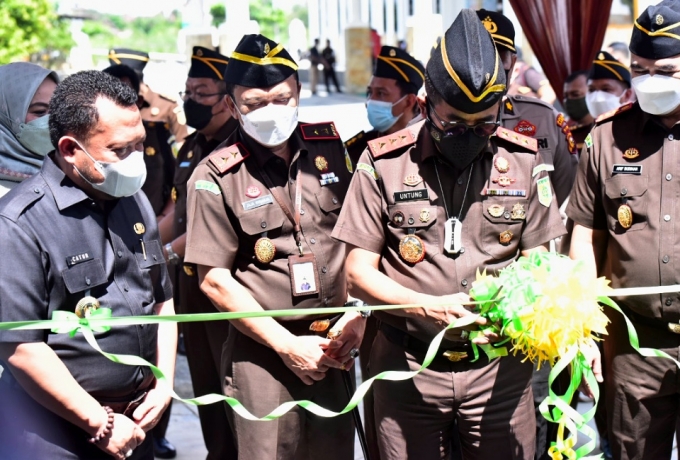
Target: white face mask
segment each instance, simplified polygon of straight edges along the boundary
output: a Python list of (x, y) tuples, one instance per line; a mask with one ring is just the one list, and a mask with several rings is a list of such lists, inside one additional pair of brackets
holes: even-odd
[(49, 114), (20, 125), (20, 130), (17, 135), (17, 139), (24, 147), (37, 155), (44, 156), (54, 149), (50, 139), (49, 128)]
[(270, 104), (266, 106), (245, 114), (241, 114), (242, 125), (246, 133), (259, 143), (265, 146), (270, 147), (278, 146), (288, 140), (297, 126), (298, 120), (298, 107), (292, 107), (276, 104)]
[(84, 149), (80, 143), (75, 141), (93, 162), (95, 167), (104, 177), (104, 181), (100, 183), (95, 183), (91, 182), (76, 168), (81, 177), (95, 189), (115, 198), (132, 196), (140, 190), (145, 181), (147, 173), (146, 166), (144, 162), (144, 153), (140, 151), (135, 151), (131, 153), (123, 160), (113, 163), (101, 162), (96, 160)]
[(590, 114), (595, 118), (597, 118), (603, 114), (616, 109), (621, 105), (620, 99), (622, 95), (616, 95), (600, 90), (589, 92), (586, 96), (586, 103)]
[(645, 75), (632, 78), (632, 84), (641, 108), (645, 112), (655, 115), (665, 115), (670, 113), (676, 109), (680, 104), (680, 79), (661, 75)]

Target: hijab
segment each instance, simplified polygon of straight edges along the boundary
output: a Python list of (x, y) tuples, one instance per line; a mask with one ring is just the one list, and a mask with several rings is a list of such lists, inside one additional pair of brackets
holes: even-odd
[(53, 78), (55, 82), (59, 82), (55, 72), (34, 64), (22, 62), (17, 62), (0, 66), (0, 180), (19, 182), (35, 174), (40, 170), (44, 157), (36, 154), (25, 148), (17, 139), (22, 124), (24, 124), (30, 103), (39, 87), (47, 77)]

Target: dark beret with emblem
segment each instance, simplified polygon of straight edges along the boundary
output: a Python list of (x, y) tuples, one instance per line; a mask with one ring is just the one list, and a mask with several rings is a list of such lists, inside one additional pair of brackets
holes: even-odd
[(149, 60), (149, 54), (145, 52), (123, 48), (116, 48), (109, 51), (108, 57), (110, 64), (125, 65), (131, 68), (141, 76), (142, 73)]
[(380, 53), (377, 57), (376, 64), (373, 72), (373, 76), (392, 79), (406, 83), (413, 94), (417, 94), (424, 81), (424, 66), (407, 52), (399, 48), (390, 46), (382, 46)]
[(496, 45), (515, 53), (517, 52), (514, 41), (515, 37), (515, 29), (510, 19), (503, 15), (502, 13), (482, 9), (477, 10), (477, 14), (483, 25), (491, 35), (493, 40)]
[(605, 51), (599, 51), (588, 74), (588, 79), (592, 80), (601, 79), (611, 79), (623, 82), (629, 87), (631, 83), (631, 75), (629, 69), (615, 58), (609, 53)]
[(650, 6), (635, 20), (629, 49), (632, 54), (649, 59), (660, 59), (680, 55), (680, 3), (676, 0), (664, 0), (658, 4)]
[(215, 51), (205, 47), (195, 46), (191, 57), (191, 66), (187, 77), (194, 78), (209, 78), (217, 80), (223, 80), (227, 67), (228, 61), (227, 57)]
[(260, 34), (250, 34), (243, 37), (231, 55), (224, 78), (227, 83), (254, 88), (264, 88), (273, 86), (285, 80), (298, 71), (298, 67), (296, 63), (283, 46)]
[(446, 32), (441, 42), (427, 63), (426, 72), (435, 90), (439, 93), (446, 103), (459, 110), (469, 114), (479, 113), (493, 106), (502, 98), (506, 90), (506, 76), (494, 43), (491, 36), (482, 24), (474, 10), (470, 9), (463, 9)]

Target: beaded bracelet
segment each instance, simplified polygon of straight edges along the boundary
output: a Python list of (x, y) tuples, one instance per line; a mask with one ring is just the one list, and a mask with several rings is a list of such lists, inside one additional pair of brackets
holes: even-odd
[(95, 436), (89, 439), (89, 442), (94, 444), (98, 443), (103, 439), (110, 434), (113, 427), (114, 417), (114, 411), (108, 406), (103, 406), (107, 414), (108, 419), (102, 430)]

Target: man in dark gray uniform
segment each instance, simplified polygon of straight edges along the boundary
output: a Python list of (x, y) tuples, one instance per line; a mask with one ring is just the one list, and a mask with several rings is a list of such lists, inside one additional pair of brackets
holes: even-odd
[[(16, 187), (0, 201), (0, 224), (1, 242), (0, 275), (4, 286), (0, 300), (0, 322), (50, 319), (55, 311), (69, 311), (85, 318), (101, 307), (111, 308), (112, 316), (173, 315), (172, 291), (164, 260), (154, 213), (145, 195), (139, 192), (146, 175), (142, 149), (145, 133), (133, 90), (117, 79), (98, 71), (85, 71), (65, 79), (50, 102), (50, 134), (55, 150), (46, 157), (41, 172)], [(0, 361), (5, 369), (0, 380), (0, 459), (153, 459), (151, 436), (144, 436), (157, 423), (170, 400), (168, 389), (158, 385), (149, 368), (114, 364), (91, 347), (81, 335), (53, 334), (46, 330), (0, 331)], [(172, 383), (176, 345), (176, 324), (116, 327), (95, 336), (105, 352), (140, 356), (160, 367)]]

